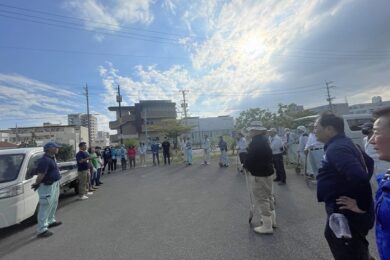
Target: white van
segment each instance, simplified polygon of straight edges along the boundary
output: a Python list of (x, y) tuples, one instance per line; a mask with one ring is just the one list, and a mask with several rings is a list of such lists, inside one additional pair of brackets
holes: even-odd
[[(37, 211), (39, 198), (37, 192), (30, 187), (35, 182), (36, 176), (36, 169), (38, 161), (44, 154), (42, 146), (37, 148), (24, 148), (0, 150), (0, 228), (7, 227), (21, 222), (33, 216)], [(58, 163), (62, 177), (60, 181), (62, 189), (75, 188), (77, 193), (78, 184), (76, 162), (70, 162), (68, 163)]]
[(361, 126), (365, 123), (374, 121), (372, 119), (372, 115), (368, 114), (350, 114), (348, 115), (344, 115), (342, 116), (344, 120), (344, 130), (347, 137), (351, 138), (353, 142), (359, 145), (364, 149), (363, 145), (363, 141), (364, 135), (362, 134), (362, 130)]
[[(370, 122), (372, 122), (372, 115), (368, 114), (349, 114), (347, 115), (343, 115), (342, 117), (344, 121), (344, 129), (345, 135), (353, 140), (353, 142), (361, 146), (362, 146), (363, 138), (364, 137), (361, 130), (361, 126), (365, 123)], [(311, 115), (313, 116), (308, 116), (300, 118), (293, 120), (296, 122), (302, 123), (302, 125), (308, 125), (308, 123), (314, 123), (314, 121), (320, 116), (318, 115)]]
[[(342, 117), (344, 121), (344, 131), (346, 136), (350, 138), (356, 144), (357, 144), (364, 149), (363, 144), (363, 140), (364, 136), (362, 132), (361, 126), (365, 123), (372, 122), (372, 115), (368, 114), (350, 114), (348, 115), (343, 115)], [(313, 163), (308, 163), (305, 167), (307, 173), (315, 175), (320, 167), (320, 160), (317, 158), (314, 163), (312, 160), (311, 153), (307, 156), (309, 157), (308, 161)], [(307, 123), (314, 122), (319, 115), (315, 115), (313, 116), (309, 116), (301, 118), (293, 120), (297, 122), (302, 122), (302, 124)], [(296, 148), (293, 147), (292, 153), (296, 153)], [(293, 154), (289, 155), (292, 158), (298, 157)], [(317, 156), (321, 156), (320, 155), (317, 150)]]

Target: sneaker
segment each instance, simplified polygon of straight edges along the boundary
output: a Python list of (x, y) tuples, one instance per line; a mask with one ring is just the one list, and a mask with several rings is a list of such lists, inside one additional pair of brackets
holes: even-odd
[(281, 181), (277, 183), (279, 184), (277, 185), (286, 185), (286, 182)]
[(53, 233), (51, 231), (47, 230), (43, 232), (38, 234), (37, 237), (39, 238), (43, 238), (48, 237), (53, 235)]
[(84, 195), (80, 197), (79, 196), (78, 200), (84, 200), (88, 199), (88, 197)]
[(93, 195), (93, 192), (87, 192), (87, 195)]
[(62, 223), (61, 221), (56, 221), (48, 225), (48, 228), (52, 228), (63, 224)]

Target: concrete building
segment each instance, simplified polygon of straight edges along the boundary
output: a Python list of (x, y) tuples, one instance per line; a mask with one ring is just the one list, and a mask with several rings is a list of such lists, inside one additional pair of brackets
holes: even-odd
[(108, 132), (100, 131), (99, 132), (98, 130), (96, 139), (92, 142), (92, 145), (95, 146), (105, 147), (110, 145), (110, 136)]
[(5, 131), (0, 131), (0, 142), (9, 142), (9, 133)]
[(117, 135), (110, 135), (110, 141), (114, 143), (120, 143), (120, 126), (122, 126), (122, 136), (123, 140), (131, 138), (138, 138), (144, 140), (159, 136), (161, 134), (148, 130), (148, 126), (157, 124), (163, 120), (170, 119), (176, 119), (177, 116), (176, 111), (176, 104), (168, 100), (142, 100), (133, 106), (121, 106), (121, 113), (118, 107), (108, 107), (110, 111), (116, 112), (116, 120), (108, 123), (111, 130), (117, 130)]
[[(79, 113), (75, 114), (68, 114), (68, 125), (70, 125), (83, 126), (88, 128), (88, 115), (86, 114)], [(95, 116), (90, 114), (90, 126), (91, 136), (91, 140), (94, 141), (97, 135), (98, 122), (96, 117)]]
[(88, 142), (88, 129), (82, 126), (54, 125), (48, 126), (22, 127), (15, 128), (11, 128), (8, 130), (9, 136), (9, 142), (16, 143), (14, 144), (26, 143), (26, 144), (34, 142), (39, 146), (41, 146), (50, 141), (53, 141), (60, 144), (64, 144), (71, 145), (76, 149), (78, 149), (78, 144), (83, 141)]
[(217, 117), (200, 118), (198, 117), (189, 117), (185, 119), (182, 119), (183, 124), (187, 125), (192, 126), (192, 131), (188, 134), (195, 145), (200, 145), (202, 142), (205, 135), (208, 135), (211, 140), (217, 141), (219, 136), (227, 135), (232, 136), (234, 129), (234, 121), (233, 117), (229, 116), (219, 116)]
[[(332, 104), (332, 109), (334, 113), (341, 116), (342, 115), (350, 114), (349, 113), (349, 108), (348, 103), (335, 103), (337, 104)], [(329, 106), (330, 105), (325, 105), (321, 106), (310, 108), (308, 110), (314, 113), (319, 114), (328, 111), (330, 111)]]
[(387, 106), (390, 106), (390, 101), (382, 101), (382, 98), (379, 96), (374, 96), (376, 97), (372, 97), (372, 102), (370, 103), (355, 104), (350, 106), (349, 107), (350, 114), (372, 114), (373, 111), (379, 108)]

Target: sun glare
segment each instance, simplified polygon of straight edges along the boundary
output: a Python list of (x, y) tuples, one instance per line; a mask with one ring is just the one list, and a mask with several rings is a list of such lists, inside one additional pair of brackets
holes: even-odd
[(240, 49), (240, 52), (244, 55), (253, 58), (258, 56), (264, 52), (264, 46), (262, 41), (259, 36), (255, 37), (253, 36), (243, 41), (239, 49)]

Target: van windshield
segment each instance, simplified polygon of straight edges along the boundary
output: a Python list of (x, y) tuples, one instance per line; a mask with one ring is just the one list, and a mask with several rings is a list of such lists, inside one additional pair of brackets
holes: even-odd
[(6, 182), (14, 180), (18, 177), (19, 171), (21, 167), (24, 158), (24, 154), (8, 154), (4, 155), (0, 155), (0, 183)]
[(360, 118), (356, 119), (348, 119), (346, 120), (351, 131), (360, 131), (362, 130), (361, 126), (365, 123), (370, 122), (372, 122), (372, 119), (370, 118)]

